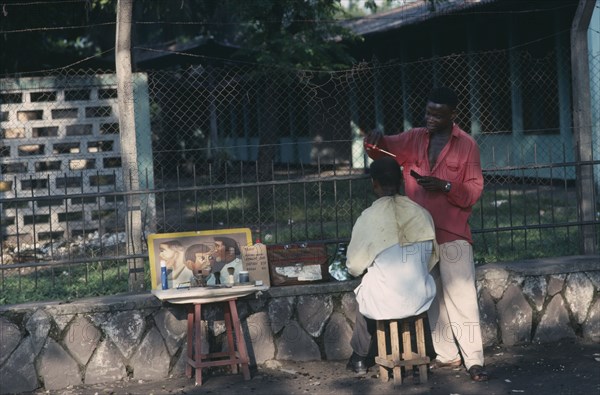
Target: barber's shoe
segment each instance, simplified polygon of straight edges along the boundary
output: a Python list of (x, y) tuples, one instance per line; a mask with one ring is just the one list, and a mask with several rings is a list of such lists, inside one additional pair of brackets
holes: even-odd
[(352, 371), (357, 374), (364, 375), (368, 372), (367, 371), (366, 357), (362, 357), (353, 352), (353, 353), (348, 362), (346, 366), (346, 370)]

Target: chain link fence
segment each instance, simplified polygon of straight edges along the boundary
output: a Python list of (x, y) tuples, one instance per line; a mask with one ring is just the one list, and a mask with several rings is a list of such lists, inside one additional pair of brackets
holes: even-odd
[[(124, 261), (145, 256), (144, 250), (133, 254), (124, 250), (127, 195), (142, 196), (142, 223), (145, 234), (242, 227), (252, 228), (253, 236), (268, 244), (302, 241), (347, 242), (355, 219), (373, 200), (361, 138), (376, 127), (391, 135), (422, 124), (426, 97), (431, 87), (443, 85), (455, 88), (461, 100), (456, 122), (479, 142), (485, 179), (484, 193), (471, 215), (476, 262), (480, 263), (539, 257), (579, 254), (581, 225), (599, 226), (598, 216), (592, 225), (581, 220), (576, 185), (576, 167), (593, 164), (598, 184), (598, 144), (593, 147), (595, 159), (590, 163), (576, 162), (573, 140), (569, 50), (536, 57), (525, 51), (512, 50), (453, 55), (408, 63), (363, 63), (339, 72), (287, 71), (275, 68), (193, 66), (184, 70), (152, 71), (135, 75), (135, 98), (138, 175), (121, 166), (120, 139), (115, 76), (93, 71), (16, 80), (3, 79), (0, 105), (2, 126), (0, 219), (3, 244), (0, 301), (19, 301), (10, 295), (37, 293), (40, 299), (126, 291), (130, 270)], [(600, 80), (599, 70), (591, 70), (592, 92), (597, 92)], [(140, 177), (140, 191), (127, 188), (129, 177)], [(599, 109), (595, 107), (593, 123), (597, 143)], [(593, 199), (599, 212), (597, 192)]]

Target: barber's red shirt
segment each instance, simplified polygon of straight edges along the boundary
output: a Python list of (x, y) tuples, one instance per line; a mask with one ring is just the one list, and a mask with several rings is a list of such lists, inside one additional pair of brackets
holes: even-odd
[[(429, 211), (434, 221), (437, 241), (440, 244), (456, 240), (466, 240), (472, 244), (472, 238), (468, 220), (472, 211), (472, 207), (480, 197), (483, 189), (483, 178), (481, 168), (479, 149), (474, 139), (454, 124), (450, 140), (441, 151), (434, 167), (430, 168), (428, 157), (428, 148), (430, 140), (430, 135), (426, 128), (415, 128), (399, 134), (390, 136), (383, 136), (378, 143), (378, 147), (397, 155), (396, 159), (403, 168), (406, 195)], [(416, 179), (409, 175), (411, 169), (424, 176), (433, 176), (451, 182), (452, 186), (449, 193), (438, 191), (433, 192), (427, 191), (416, 183)], [(376, 159), (387, 155), (372, 149), (366, 151), (371, 158)]]

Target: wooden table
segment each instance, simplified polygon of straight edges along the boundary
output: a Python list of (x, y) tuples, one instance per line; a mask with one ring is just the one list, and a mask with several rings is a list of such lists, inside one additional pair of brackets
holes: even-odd
[[(186, 289), (152, 290), (152, 293), (160, 299), (174, 304), (190, 304), (187, 319), (187, 353), (186, 374), (190, 379), (195, 369), (195, 385), (202, 385), (202, 368), (206, 367), (223, 366), (230, 365), (233, 374), (237, 373), (240, 367), (245, 380), (250, 380), (249, 359), (246, 344), (242, 331), (236, 303), (237, 298), (259, 292), (267, 290), (267, 286), (241, 285), (235, 285), (231, 287), (201, 287)], [(202, 331), (201, 320), (202, 306), (211, 303), (219, 303), (223, 305), (228, 350), (223, 352), (207, 353), (202, 353), (201, 347), (202, 341)]]

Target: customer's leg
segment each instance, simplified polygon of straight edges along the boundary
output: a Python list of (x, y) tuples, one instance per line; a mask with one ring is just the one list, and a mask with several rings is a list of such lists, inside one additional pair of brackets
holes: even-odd
[(346, 369), (362, 375), (367, 374), (367, 357), (369, 353), (371, 341), (376, 325), (375, 321), (365, 317), (357, 310), (356, 315), (355, 324), (351, 341), (351, 345), (353, 352), (346, 366)]
[(446, 338), (451, 336), (442, 336), (442, 340), (445, 344), (452, 342), (453, 347), (455, 338), (467, 369), (473, 365), (484, 365), (484, 359), (479, 314), (479, 310), (475, 285), (475, 272), (473, 260), (472, 247), (468, 242), (460, 240), (440, 245), (444, 262), (440, 266), (440, 273), (443, 290), (445, 307), (451, 331), (445, 329), (443, 335), (453, 334), (454, 339)]
[(367, 357), (369, 353), (372, 337), (375, 331), (376, 323), (374, 320), (364, 317), (357, 309), (354, 328), (350, 344), (354, 352), (361, 357)]

